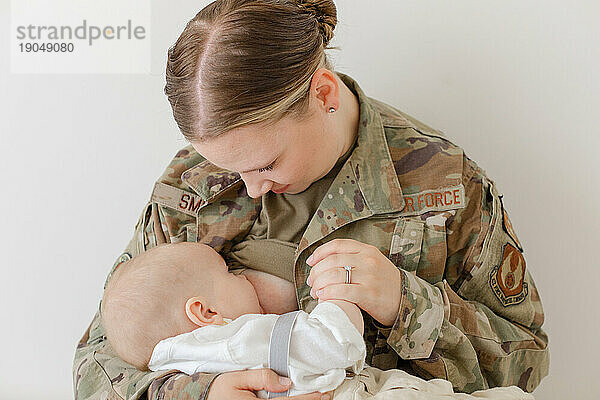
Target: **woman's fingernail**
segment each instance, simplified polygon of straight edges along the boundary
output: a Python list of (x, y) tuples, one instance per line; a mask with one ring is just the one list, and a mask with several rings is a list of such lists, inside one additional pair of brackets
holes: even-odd
[(311, 254), (306, 261), (307, 264), (310, 264), (311, 263), (313, 259), (313, 255)]
[(323, 292), (323, 289), (321, 289), (316, 292), (317, 297), (321, 296)]
[(281, 377), (280, 375), (279, 379), (279, 383), (284, 386), (287, 386), (291, 384), (292, 383), (291, 379), (290, 379), (286, 377)]
[(322, 395), (320, 399), (323, 400), (330, 400), (330, 395), (327, 393), (326, 393)]

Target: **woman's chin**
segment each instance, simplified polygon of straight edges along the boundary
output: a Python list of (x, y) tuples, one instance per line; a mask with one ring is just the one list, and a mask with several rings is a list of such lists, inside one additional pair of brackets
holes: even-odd
[(311, 183), (307, 184), (299, 185), (290, 185), (290, 187), (284, 192), (287, 194), (298, 194), (304, 191), (310, 187)]

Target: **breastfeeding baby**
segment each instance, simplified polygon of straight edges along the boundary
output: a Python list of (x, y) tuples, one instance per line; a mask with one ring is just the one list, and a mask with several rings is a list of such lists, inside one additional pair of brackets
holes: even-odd
[[(294, 286), (286, 280), (254, 270), (230, 271), (224, 259), (208, 245), (184, 242), (157, 246), (120, 265), (110, 277), (101, 302), (101, 313), (107, 339), (120, 358), (141, 370), (179, 370), (188, 374), (199, 372), (224, 372), (269, 367), (269, 357), (271, 334), (279, 315), (297, 309)], [(468, 395), (454, 393), (450, 381), (438, 379), (426, 381), (400, 370), (383, 371), (365, 365), (366, 349), (363, 339), (363, 319), (359, 308), (353, 303), (335, 300), (321, 302), (309, 313), (300, 310), (291, 329), (287, 372), (293, 383), (287, 394), (291, 396), (317, 391), (326, 392), (334, 390), (334, 400), (437, 399), (534, 399), (516, 387), (490, 389)], [(260, 390), (258, 397), (266, 397), (266, 392)]]
[[(290, 282), (257, 271), (246, 270), (239, 274), (230, 273), (223, 258), (208, 245), (184, 242), (159, 246), (142, 253), (116, 269), (108, 282), (101, 304), (102, 317), (108, 341), (120, 357), (140, 370), (163, 370), (176, 369), (189, 374), (197, 372), (223, 372), (268, 367), (270, 335), (278, 315), (264, 313), (276, 309), (281, 313), (298, 308), (288, 300), (295, 299), (295, 290)], [(346, 369), (358, 373), (363, 369), (366, 352), (363, 336), (363, 318), (356, 304), (336, 300), (319, 303), (310, 314), (300, 311), (292, 328), (289, 350), (288, 370), (292, 385), (289, 396), (317, 391), (326, 392), (337, 388), (346, 376)], [(253, 283), (260, 286), (262, 305)], [(281, 309), (281, 304), (288, 305), (288, 310)]]

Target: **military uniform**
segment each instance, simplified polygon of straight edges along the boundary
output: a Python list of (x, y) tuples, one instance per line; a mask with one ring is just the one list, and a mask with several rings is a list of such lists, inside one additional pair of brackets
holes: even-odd
[[(305, 260), (319, 245), (336, 238), (350, 238), (374, 245), (402, 271), (401, 300), (399, 313), (392, 327), (382, 326), (364, 312), (368, 364), (382, 369), (401, 368), (425, 378), (442, 378), (451, 381), (456, 391), (470, 392), (489, 387), (515, 385), (531, 392), (548, 372), (549, 360), (546, 335), (541, 328), (544, 318), (541, 302), (535, 284), (525, 265), (522, 246), (515, 233), (497, 187), (482, 169), (441, 133), (388, 105), (366, 96), (356, 82), (346, 75), (337, 73), (358, 97), (360, 106), (360, 122), (356, 146), (340, 168), (311, 218), (293, 254), (293, 275), (299, 308), (309, 312), (317, 305), (305, 281), (310, 269)], [(189, 146), (179, 151), (155, 186), (150, 200), (143, 210), (131, 241), (115, 265), (158, 244), (167, 242), (196, 241), (208, 244), (224, 255), (246, 238), (261, 211), (261, 199), (250, 199), (239, 175), (213, 166)], [(133, 399), (145, 396), (149, 399), (204, 399), (215, 374), (198, 373), (191, 376), (175, 371), (141, 372), (119, 359), (106, 340), (100, 317), (98, 312), (77, 347), (73, 366), (74, 392), (77, 399)]]

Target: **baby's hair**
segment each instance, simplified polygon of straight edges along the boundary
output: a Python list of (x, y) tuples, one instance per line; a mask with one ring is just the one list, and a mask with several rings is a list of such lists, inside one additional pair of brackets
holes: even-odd
[(184, 305), (187, 299), (197, 294), (197, 288), (202, 286), (208, 290), (209, 285), (201, 285), (202, 276), (196, 266), (177, 257), (176, 245), (168, 244), (153, 248), (120, 265), (114, 272), (107, 284), (101, 303), (101, 316), (108, 341), (120, 358), (141, 370), (146, 370), (153, 350), (156, 344), (163, 339), (193, 330), (195, 326), (186, 318)]

